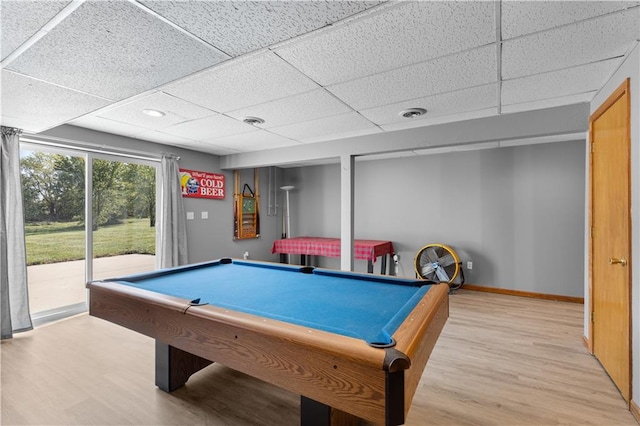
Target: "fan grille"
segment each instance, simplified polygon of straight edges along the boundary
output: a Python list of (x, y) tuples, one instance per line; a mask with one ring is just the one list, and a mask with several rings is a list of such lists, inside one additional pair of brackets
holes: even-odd
[(454, 250), (450, 247), (442, 244), (430, 244), (421, 248), (416, 255), (414, 262), (417, 276), (425, 280), (436, 282), (446, 282), (451, 286), (459, 275), (460, 271), (460, 262), (458, 257)]

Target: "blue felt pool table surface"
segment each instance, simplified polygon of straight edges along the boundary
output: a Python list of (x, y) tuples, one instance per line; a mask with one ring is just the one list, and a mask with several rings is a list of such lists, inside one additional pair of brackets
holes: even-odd
[(217, 261), (168, 269), (108, 280), (158, 293), (181, 298), (201, 304), (207, 304), (361, 339), (370, 344), (379, 345), (392, 344), (392, 335), (425, 294), (432, 286), (425, 281), (337, 271), (288, 265), (222, 259)]

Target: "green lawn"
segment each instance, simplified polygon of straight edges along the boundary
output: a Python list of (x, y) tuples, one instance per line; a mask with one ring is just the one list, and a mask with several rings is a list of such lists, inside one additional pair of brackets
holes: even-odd
[[(26, 238), (27, 264), (33, 265), (85, 259), (84, 225), (73, 222), (60, 222), (62, 223), (30, 224), (25, 225)], [(94, 257), (103, 257), (134, 253), (149, 254), (155, 254), (155, 227), (149, 227), (149, 218), (144, 219), (127, 219), (122, 224), (99, 227), (93, 234), (94, 244)]]

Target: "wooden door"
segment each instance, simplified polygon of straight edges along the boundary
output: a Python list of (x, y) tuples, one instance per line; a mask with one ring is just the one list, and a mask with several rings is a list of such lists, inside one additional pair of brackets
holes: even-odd
[(593, 352), (627, 401), (631, 398), (631, 383), (630, 338), (631, 334), (630, 285), (630, 162), (630, 103), (629, 82), (627, 79), (590, 118), (591, 158), (591, 252), (590, 260), (591, 286), (591, 342)]

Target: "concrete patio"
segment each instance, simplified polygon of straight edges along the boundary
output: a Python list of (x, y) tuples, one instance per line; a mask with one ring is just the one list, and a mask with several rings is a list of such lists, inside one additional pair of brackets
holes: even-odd
[[(27, 267), (28, 277), (30, 311), (32, 315), (41, 312), (74, 304), (86, 302), (85, 275), (85, 260), (80, 260), (42, 265), (36, 265)], [(131, 254), (127, 255), (100, 258), (94, 259), (93, 268), (93, 279), (99, 279), (123, 276), (140, 272), (155, 270), (155, 255)]]

